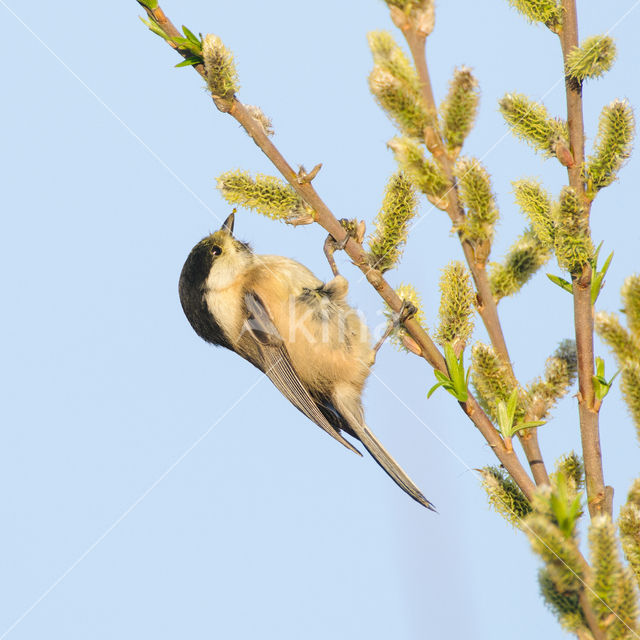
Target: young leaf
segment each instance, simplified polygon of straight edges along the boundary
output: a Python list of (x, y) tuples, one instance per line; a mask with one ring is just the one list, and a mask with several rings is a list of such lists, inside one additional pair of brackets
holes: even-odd
[(613, 256), (613, 252), (608, 256), (601, 270), (598, 272), (597, 262), (600, 250), (603, 243), (601, 242), (598, 246), (591, 262), (593, 275), (592, 274), (591, 291), (591, 300), (592, 306), (596, 302), (603, 284), (604, 278), (609, 268)]
[(151, 19), (147, 19), (140, 16), (140, 20), (154, 33), (160, 37), (166, 40), (168, 39), (168, 35), (166, 34), (155, 20)]
[(195, 36), (187, 27), (183, 25), (182, 28), (183, 32), (188, 39), (194, 44), (200, 47), (201, 47), (201, 43), (200, 39)]
[(608, 393), (615, 379), (620, 372), (619, 369), (609, 381), (606, 380), (605, 375), (605, 365), (604, 360), (600, 357), (595, 357), (596, 365), (596, 374), (592, 378), (594, 386), (594, 393), (597, 400), (601, 402)]
[(572, 284), (566, 280), (558, 276), (551, 274), (546, 273), (547, 276), (552, 282), (571, 294), (573, 293)]
[(175, 65), (176, 68), (180, 67), (193, 66), (199, 64), (203, 62), (202, 58), (197, 56), (190, 56), (181, 62)]
[(457, 399), (460, 402), (466, 402), (468, 398), (468, 381), (470, 369), (465, 373), (462, 352), (459, 358), (456, 357), (453, 347), (449, 344), (444, 345), (445, 357), (449, 376), (434, 368), (434, 374), (438, 382), (428, 391), (427, 398), (430, 398), (434, 391), (441, 386)]

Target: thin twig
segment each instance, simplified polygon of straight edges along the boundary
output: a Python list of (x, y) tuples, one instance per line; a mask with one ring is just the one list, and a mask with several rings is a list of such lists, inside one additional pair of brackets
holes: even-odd
[[(311, 183), (300, 184), (298, 176), (288, 163), (244, 105), (234, 97), (226, 101), (214, 100), (218, 109), (234, 117), (293, 188), (313, 208), (315, 221), (339, 242), (346, 239), (347, 233), (340, 223), (320, 197)], [(462, 408), (483, 436), (495, 454), (528, 499), (533, 497), (535, 486), (514, 452), (508, 451), (502, 439), (487, 416), (470, 393), (466, 403), (460, 403)], [(402, 306), (402, 301), (379, 271), (370, 267), (362, 245), (349, 236), (345, 246), (345, 251), (392, 310), (399, 312)], [(409, 319), (403, 324), (406, 330), (420, 347), (422, 357), (434, 368), (447, 373), (446, 365), (443, 356), (425, 331), (415, 319)], [(158, 21), (165, 32), (172, 37), (181, 36), (159, 6), (155, 9), (146, 9), (147, 13)], [(204, 77), (203, 65), (194, 65), (195, 70)]]
[[(589, 512), (592, 517), (604, 513), (612, 514), (611, 492), (605, 489), (600, 442), (598, 409), (595, 405), (594, 384), (593, 307), (591, 303), (591, 267), (588, 263), (580, 274), (573, 274), (574, 321), (577, 347), (579, 392), (578, 398), (581, 438)], [(585, 185), (581, 175), (584, 158), (584, 129), (581, 85), (567, 74), (565, 83), (570, 150), (575, 161), (573, 166), (567, 168), (570, 185), (578, 195), (585, 210), (585, 215), (589, 216), (590, 204), (585, 194)], [(578, 26), (575, 0), (562, 0), (564, 13), (562, 30), (559, 34), (564, 63), (571, 49), (578, 47)]]
[[(517, 383), (499, 318), (496, 303), (492, 294), (485, 262), (478, 260), (472, 245), (459, 230), (458, 234), (464, 255), (472, 275), (478, 296), (478, 312), (488, 333), (492, 346), (506, 367), (513, 381)], [(425, 136), (426, 144), (443, 171), (448, 181), (452, 186), (447, 194), (448, 200), (447, 212), (455, 227), (459, 227), (464, 218), (464, 212), (461, 206), (454, 171), (453, 162), (446, 150), (436, 126), (427, 127)], [(420, 80), (427, 109), (435, 116), (437, 112), (425, 51), (426, 37), (414, 29), (409, 21), (403, 24), (398, 24), (406, 39)], [(537, 429), (530, 429), (518, 435), (537, 485), (549, 484), (549, 478), (538, 443)]]

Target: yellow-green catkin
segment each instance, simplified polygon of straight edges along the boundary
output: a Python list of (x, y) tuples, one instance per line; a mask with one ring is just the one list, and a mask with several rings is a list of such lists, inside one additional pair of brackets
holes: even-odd
[(539, 22), (545, 25), (554, 32), (558, 32), (562, 22), (562, 7), (554, 0), (508, 0), (509, 4), (526, 17), (531, 22)]
[(417, 95), (420, 91), (420, 81), (416, 72), (412, 64), (390, 33), (386, 31), (372, 31), (367, 36), (368, 41), (375, 65), (380, 68), (388, 72), (408, 87)]
[(631, 332), (636, 338), (640, 346), (640, 275), (634, 274), (626, 278), (621, 291), (623, 306), (623, 311), (626, 316), (627, 324)]
[(451, 344), (454, 348), (465, 345), (473, 330), (473, 316), (475, 309), (475, 296), (469, 273), (461, 262), (453, 261), (443, 269), (442, 275), (440, 280), (441, 298), (439, 313), (440, 322), (436, 335), (436, 340), (440, 345)]
[(640, 294), (640, 278), (634, 275), (626, 279), (622, 292), (623, 310), (627, 316), (627, 322), (632, 330), (629, 331), (622, 326), (617, 315), (613, 313), (601, 312), (596, 313), (595, 320), (595, 329), (601, 339), (607, 344), (614, 354), (621, 372), (620, 389), (631, 414), (640, 441), (640, 342), (638, 298)]
[(569, 148), (567, 122), (552, 118), (545, 107), (541, 104), (531, 100), (522, 94), (507, 94), (499, 102), (499, 110), (514, 134), (548, 157), (556, 156), (556, 151), (559, 146)]
[(371, 266), (378, 269), (383, 273), (396, 266), (402, 254), (403, 247), (406, 242), (409, 225), (416, 213), (418, 202), (414, 187), (402, 172), (393, 175), (387, 185), (381, 209), (375, 220), (375, 231), (369, 242), (369, 251), (368, 255)]
[(479, 91), (477, 81), (468, 67), (455, 68), (449, 87), (448, 94), (440, 106), (440, 111), (442, 132), (447, 148), (455, 157), (458, 153), (474, 124), (477, 114), (479, 99)]
[(557, 486), (557, 478), (562, 475), (564, 484), (567, 490), (569, 499), (574, 499), (583, 490), (584, 484), (584, 466), (582, 460), (576, 453), (572, 451), (558, 459), (555, 466), (555, 470), (551, 477), (551, 484)]
[(559, 207), (556, 214), (554, 243), (555, 251), (559, 266), (572, 274), (580, 274), (583, 268), (593, 258), (594, 250), (590, 234), (588, 215), (581, 203), (577, 194), (572, 187), (564, 187), (561, 192), (559, 200)]
[(608, 630), (608, 637), (612, 640), (637, 640), (639, 634), (638, 613), (637, 588), (634, 581), (635, 576), (629, 568), (625, 567), (622, 572), (622, 578), (618, 585), (618, 591), (615, 610), (617, 615), (614, 617), (610, 615), (605, 622), (610, 623)]
[(531, 278), (551, 257), (551, 253), (531, 228), (527, 228), (523, 234), (519, 237), (509, 250), (502, 263), (492, 262), (490, 266), (489, 278), (492, 294), (496, 302), (504, 297), (516, 294)]
[(622, 547), (626, 558), (635, 574), (637, 583), (640, 587), (640, 478), (634, 480), (630, 489), (626, 503), (621, 507), (618, 523)]
[(633, 112), (629, 103), (625, 100), (615, 100), (603, 108), (599, 121), (598, 133), (593, 150), (593, 154), (588, 157), (585, 165), (584, 172), (587, 182), (587, 191), (592, 198), (597, 191), (611, 184), (617, 177), (618, 172), (625, 161), (629, 158), (634, 137), (635, 127)]
[[(500, 402), (507, 402), (514, 388), (514, 382), (507, 367), (495, 352), (492, 347), (479, 342), (474, 344), (471, 351), (472, 359), (472, 370), (471, 374), (472, 382), (477, 394), (479, 402), (491, 417), (496, 421), (498, 412), (498, 406)], [(524, 412), (520, 409), (516, 415), (518, 419), (522, 418)]]
[(247, 172), (239, 171), (230, 171), (219, 176), (217, 180), (217, 187), (226, 201), (231, 204), (239, 205), (253, 210), (274, 220), (286, 220), (292, 218), (305, 218), (313, 215), (313, 209), (289, 186), (277, 178), (271, 176), (259, 174), (253, 177)]
[(532, 501), (533, 513), (525, 519), (523, 529), (528, 537), (534, 551), (542, 560), (543, 566), (539, 573), (539, 583), (542, 596), (565, 629), (574, 632), (586, 626), (579, 600), (584, 583), (583, 568), (576, 538), (576, 523), (581, 513), (579, 493), (583, 479), (583, 470), (581, 460), (573, 452), (558, 461), (555, 473), (550, 475), (551, 486), (541, 486), (535, 493)]
[(388, 142), (388, 146), (394, 153), (397, 162), (400, 168), (419, 191), (430, 197), (439, 198), (445, 196), (450, 185), (436, 163), (425, 157), (423, 146), (416, 141), (406, 137), (397, 137)]
[(485, 168), (476, 160), (472, 158), (460, 158), (456, 163), (455, 172), (458, 182), (460, 200), (468, 211), (462, 227), (463, 237), (478, 245), (485, 245), (480, 255), (476, 255), (477, 261), (483, 261), (487, 257), (494, 230), (494, 226), (498, 218), (499, 214), (492, 191), (490, 177)]
[(634, 339), (634, 336), (622, 326), (617, 315), (613, 313), (600, 311), (595, 314), (595, 329), (601, 339), (608, 345), (615, 355), (618, 361), (619, 365), (623, 365), (626, 361), (640, 359), (640, 340)]
[(208, 34), (204, 36), (202, 43), (202, 50), (205, 72), (205, 76), (208, 87), (213, 96), (223, 99), (230, 99), (239, 89), (238, 76), (232, 53), (227, 49), (218, 36), (212, 34)]
[(577, 374), (577, 355), (576, 344), (574, 340), (563, 340), (552, 356), (547, 359), (544, 377), (534, 380), (527, 386), (525, 400), (527, 420), (531, 421), (543, 419), (548, 416), (549, 412), (559, 399), (566, 395), (573, 384)]
[(552, 199), (539, 182), (529, 179), (523, 179), (512, 183), (516, 202), (523, 213), (529, 220), (536, 235), (549, 252), (553, 250), (555, 230), (552, 214)]
[[(395, 289), (396, 294), (404, 301), (411, 304), (416, 311), (413, 317), (426, 332), (427, 325), (422, 302), (420, 295), (411, 284), (402, 284)], [(405, 341), (408, 335), (405, 329), (400, 324), (394, 323), (393, 329), (390, 335), (390, 340), (398, 350), (405, 351), (409, 351), (405, 345)], [(388, 322), (394, 322), (396, 318), (395, 313), (387, 306), (384, 312)]]
[(581, 609), (579, 591), (573, 589), (559, 590), (549, 572), (546, 568), (542, 568), (539, 572), (538, 579), (541, 594), (545, 602), (556, 616), (564, 629), (570, 632), (574, 632), (587, 626)]
[(615, 61), (616, 53), (615, 44), (612, 37), (605, 35), (595, 35), (586, 39), (577, 47), (570, 51), (566, 59), (565, 70), (568, 76), (581, 83), (586, 79), (600, 77), (610, 69)]
[(538, 512), (534, 509), (533, 513), (526, 518), (523, 529), (527, 535), (534, 552), (542, 559), (548, 576), (558, 592), (563, 594), (578, 593), (582, 587), (582, 568), (579, 554), (575, 539), (571, 537), (567, 537), (548, 514)]
[(640, 361), (636, 360), (629, 360), (624, 365), (622, 369), (621, 380), (620, 386), (623, 397), (628, 407), (635, 425), (638, 438), (640, 441)]
[(504, 470), (495, 466), (488, 466), (479, 470), (481, 477), (481, 483), (486, 492), (490, 505), (511, 524), (518, 527), (521, 525), (521, 519), (531, 513), (532, 508), (529, 502), (518, 486)]
[(408, 83), (403, 79), (397, 77), (385, 68), (375, 65), (369, 77), (369, 84), (370, 90), (381, 108), (404, 135), (412, 138), (423, 139), (425, 128), (433, 122), (433, 116), (430, 116), (420, 92), (413, 85)]
[(614, 525), (608, 515), (601, 515), (593, 518), (589, 531), (589, 541), (591, 553), (591, 564), (592, 570), (588, 593), (592, 608), (601, 625), (609, 627), (608, 638), (637, 638), (637, 619), (638, 611), (632, 572), (624, 568), (619, 557)]
[(591, 562), (592, 572), (589, 596), (591, 601), (591, 605), (601, 623), (610, 613), (615, 604), (619, 581), (622, 579), (622, 566), (618, 558), (618, 553), (614, 530), (612, 522), (608, 515), (601, 515), (593, 518), (589, 530), (589, 543), (591, 554)]

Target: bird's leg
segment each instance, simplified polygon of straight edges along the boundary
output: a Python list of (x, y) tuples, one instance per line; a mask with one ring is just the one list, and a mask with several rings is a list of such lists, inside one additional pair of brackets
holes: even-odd
[(382, 336), (373, 348), (372, 359), (371, 364), (374, 364), (379, 350), (391, 333), (400, 327), (417, 313), (417, 308), (410, 302), (403, 299), (401, 308), (399, 312), (393, 312), (392, 317), (383, 335)]
[(346, 232), (345, 237), (339, 243), (330, 233), (326, 238), (323, 249), (334, 276), (338, 276), (339, 274), (333, 255), (336, 251), (344, 250), (350, 238), (352, 238), (361, 244), (364, 237), (365, 227), (364, 222), (355, 220), (348, 220), (342, 217), (339, 221)]

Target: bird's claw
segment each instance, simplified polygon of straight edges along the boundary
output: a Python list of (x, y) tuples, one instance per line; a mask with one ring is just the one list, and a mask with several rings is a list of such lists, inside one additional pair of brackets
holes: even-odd
[(365, 228), (364, 221), (350, 220), (343, 218), (339, 220), (346, 233), (343, 239), (338, 242), (330, 233), (324, 243), (324, 252), (335, 277), (339, 274), (333, 255), (336, 251), (340, 251), (345, 249), (350, 238), (361, 244), (364, 238)]

